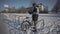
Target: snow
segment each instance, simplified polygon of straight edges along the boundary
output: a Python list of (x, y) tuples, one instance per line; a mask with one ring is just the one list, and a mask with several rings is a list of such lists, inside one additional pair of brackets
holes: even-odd
[[(60, 15), (59, 14), (39, 14), (38, 20), (39, 22), (37, 23), (36, 27), (38, 32), (37, 34), (60, 34)], [(7, 19), (10, 20), (11, 22), (9, 22), (10, 26), (8, 27), (13, 26), (12, 28), (15, 29), (15, 30), (14, 29), (12, 33), (15, 32), (17, 33), (17, 32), (19, 32), (21, 29), (20, 29), (21, 27), (20, 26), (22, 22), (26, 17), (29, 17), (31, 22), (32, 21), (32, 18), (31, 18), (32, 15), (29, 14), (14, 14), (12, 13), (11, 15), (10, 13), (4, 13), (0, 15), (4, 16), (3, 19)], [(28, 33), (30, 33), (30, 30), (27, 31)], [(10, 27), (9, 29), (11, 29)], [(18, 31), (16, 32), (16, 30)], [(4, 22), (6, 22), (4, 21)], [(32, 22), (33, 23), (33, 22)], [(12, 23), (13, 23), (13, 24)], [(14, 25), (14, 26), (13, 25)], [(14, 28), (15, 27), (15, 28)], [(18, 29), (19, 29), (19, 30)], [(21, 32), (20, 32), (21, 33)], [(15, 34), (15, 33), (14, 33)], [(19, 34), (19, 33), (18, 34)]]

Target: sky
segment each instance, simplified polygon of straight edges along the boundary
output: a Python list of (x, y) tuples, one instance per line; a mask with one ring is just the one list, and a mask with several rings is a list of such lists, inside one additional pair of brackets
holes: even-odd
[(30, 7), (32, 2), (34, 1), (38, 4), (41, 3), (45, 5), (46, 6), (48, 6), (49, 10), (51, 10), (55, 4), (57, 0), (0, 0), (0, 10), (3, 10), (4, 8), (5, 3), (6, 4), (10, 6), (8, 7), (12, 7), (19, 8), (23, 6), (26, 7)]

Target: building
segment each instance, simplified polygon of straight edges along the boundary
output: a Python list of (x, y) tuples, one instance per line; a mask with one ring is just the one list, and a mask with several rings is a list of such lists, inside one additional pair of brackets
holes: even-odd
[(4, 4), (5, 11), (4, 9), (4, 11), (8, 12), (9, 5), (8, 4)]
[[(46, 6), (41, 3), (39, 4), (37, 4), (37, 9), (38, 7), (37, 11), (40, 13), (48, 13), (48, 6)], [(33, 12), (33, 7), (28, 7), (29, 10), (28, 11), (31, 15)]]
[(41, 3), (37, 6), (39, 6), (39, 13), (48, 13), (48, 6), (46, 6)]
[(10, 8), (8, 9), (8, 13), (15, 13), (16, 11), (15, 7)]
[(27, 13), (28, 11), (28, 9), (24, 7), (22, 7), (17, 10), (19, 14), (20, 13)]
[(40, 11), (44, 11), (44, 6), (41, 2), (39, 5), (39, 9)]

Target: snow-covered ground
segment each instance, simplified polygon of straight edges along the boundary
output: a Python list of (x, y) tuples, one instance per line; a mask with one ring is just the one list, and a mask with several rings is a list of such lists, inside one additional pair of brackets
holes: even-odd
[[(60, 15), (58, 14), (39, 14), (38, 21), (36, 26), (38, 33), (36, 34), (60, 34)], [(21, 24), (23, 20), (27, 17), (29, 17), (30, 21), (32, 21), (32, 20), (31, 16), (33, 15), (27, 14), (22, 14), (10, 13), (4, 13), (0, 14), (1, 17), (0, 18), (2, 18), (5, 24), (8, 26), (8, 29), (10, 33), (8, 34), (22, 34), (21, 28)], [(7, 24), (8, 24), (9, 25), (7, 25)], [(24, 32), (24, 34), (25, 34), (25, 33)]]

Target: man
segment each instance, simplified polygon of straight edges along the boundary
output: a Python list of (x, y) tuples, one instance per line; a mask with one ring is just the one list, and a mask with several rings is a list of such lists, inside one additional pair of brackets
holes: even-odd
[(38, 18), (37, 10), (37, 6), (36, 3), (33, 3), (33, 12), (32, 16), (33, 26), (33, 30), (32, 30), (35, 34), (37, 30), (36, 31), (36, 26)]
[(37, 7), (36, 3), (33, 3), (33, 10), (32, 19), (33, 21), (37, 21), (38, 19), (37, 8)]

